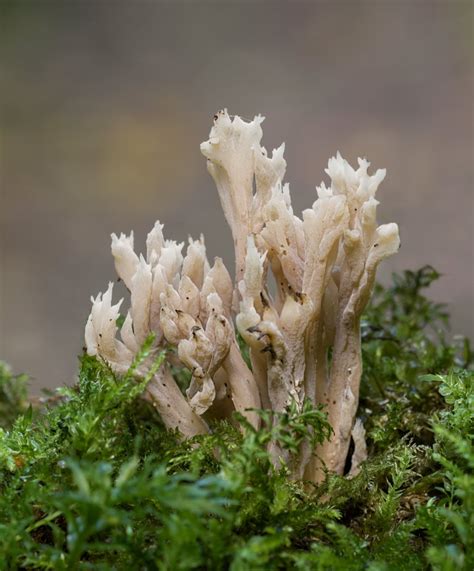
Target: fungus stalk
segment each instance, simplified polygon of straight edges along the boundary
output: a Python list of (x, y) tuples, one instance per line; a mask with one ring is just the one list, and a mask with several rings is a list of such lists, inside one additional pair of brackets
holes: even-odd
[[(222, 111), (215, 116), (209, 139), (200, 146), (217, 187), (223, 211), (233, 237), (235, 253), (235, 276), (233, 281), (221, 259), (217, 258), (211, 268), (206, 256), (204, 239), (189, 241), (185, 257), (182, 253), (183, 245), (165, 239), (158, 221), (148, 236), (146, 257), (135, 254), (132, 236), (112, 236), (112, 248), (117, 272), (130, 292), (131, 305), (117, 340), (116, 322), (121, 302), (112, 306), (112, 287), (95, 299), (86, 328), (87, 353), (101, 356), (119, 373), (127, 369), (148, 334), (155, 334), (154, 352), (174, 348), (147, 389), (146, 396), (153, 402), (168, 428), (179, 430), (185, 438), (208, 431), (212, 418), (224, 418), (239, 410), (257, 430), (260, 421), (255, 409), (263, 408), (282, 413), (293, 402), (300, 410), (306, 400), (326, 408), (333, 431), (332, 437), (314, 450), (302, 445), (299, 457), (290, 459), (272, 443), (270, 450), (275, 466), (287, 461), (293, 476), (319, 482), (327, 469), (342, 475), (352, 438), (355, 444), (350, 474), (354, 476), (366, 454), (363, 425), (356, 417), (362, 369), (360, 338), (360, 317), (370, 298), (378, 264), (400, 248), (397, 224), (376, 225), (376, 190), (386, 175), (384, 169), (368, 175), (369, 162), (361, 158), (355, 170), (338, 154), (329, 160), (327, 171), (331, 185), (320, 184), (314, 204), (298, 217), (293, 212), (288, 184), (283, 183), (286, 166), (283, 144), (269, 156), (261, 145), (263, 116), (248, 122)], [(185, 394), (180, 391), (170, 372), (171, 360), (189, 369), (193, 378)], [(235, 326), (250, 349), (251, 369), (246, 365), (237, 345)]]

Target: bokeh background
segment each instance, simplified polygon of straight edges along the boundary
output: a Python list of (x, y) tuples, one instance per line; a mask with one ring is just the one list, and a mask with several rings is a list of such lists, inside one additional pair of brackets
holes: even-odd
[(244, 117), (265, 114), (264, 143), (269, 150), (286, 140), (287, 175), (297, 212), (311, 204), (328, 159), (339, 149), (350, 161), (365, 155), (375, 168), (386, 167), (389, 175), (380, 190), (380, 222), (397, 221), (401, 227), (402, 251), (382, 267), (380, 278), (386, 281), (392, 271), (432, 264), (445, 275), (432, 290), (433, 298), (450, 303), (454, 332), (473, 336), (473, 249), (473, 3), (457, 1), (249, 2), (60, 2), (0, 1), (1, 269), (0, 357), (32, 377), (32, 392), (73, 381), (91, 294), (101, 291), (115, 275), (109, 249), (110, 233), (133, 229), (139, 247), (157, 218), (164, 222), (167, 236), (181, 240), (204, 231), (210, 256), (221, 255), (232, 265), (232, 243), (198, 144), (208, 136), (213, 112), (223, 107)]

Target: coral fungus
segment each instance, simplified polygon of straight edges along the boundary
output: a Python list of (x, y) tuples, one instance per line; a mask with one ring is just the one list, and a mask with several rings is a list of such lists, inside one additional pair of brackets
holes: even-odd
[[(338, 154), (329, 160), (327, 171), (331, 186), (319, 185), (315, 202), (298, 217), (293, 212), (288, 184), (282, 183), (286, 167), (283, 144), (269, 156), (261, 144), (261, 115), (249, 123), (222, 110), (215, 116), (209, 139), (200, 146), (216, 184), (223, 210), (232, 233), (235, 250), (235, 280), (231, 276), (219, 257), (211, 267), (207, 259), (203, 239), (191, 240), (183, 257), (183, 245), (163, 238), (162, 225), (157, 222), (146, 240), (146, 257), (135, 254), (132, 235), (112, 236), (112, 251), (117, 272), (130, 292), (130, 307), (117, 339), (120, 302), (112, 306), (112, 286), (94, 299), (85, 335), (88, 354), (101, 356), (116, 372), (125, 372), (148, 335), (153, 334), (155, 354), (167, 347), (175, 347), (147, 386), (146, 397), (154, 404), (167, 427), (179, 430), (185, 438), (207, 431), (210, 419), (229, 417), (234, 410), (243, 414), (256, 429), (259, 425), (259, 407), (281, 413), (293, 402), (300, 410), (308, 399), (313, 405), (324, 405), (333, 431), (331, 438), (314, 450), (307, 444), (301, 446), (297, 459), (291, 463), (293, 476), (318, 482), (324, 474), (323, 468), (343, 474), (352, 437), (355, 444), (350, 473), (355, 473), (365, 453), (364, 428), (356, 416), (362, 367), (360, 344), (360, 317), (369, 300), (379, 262), (399, 249), (398, 227), (394, 223), (377, 226), (375, 192), (385, 176), (385, 169), (368, 175), (369, 162), (360, 158), (356, 170)], [(193, 378), (183, 395), (170, 370), (177, 361), (189, 369)], [(239, 349), (234, 325), (249, 348), (251, 367), (247, 365)], [(275, 443), (270, 450), (275, 465), (287, 460), (286, 455)], [(145, 374), (147, 362), (137, 374)]]

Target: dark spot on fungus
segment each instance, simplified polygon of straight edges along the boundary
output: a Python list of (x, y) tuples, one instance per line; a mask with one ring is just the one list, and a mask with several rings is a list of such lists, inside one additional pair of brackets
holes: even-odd
[(277, 359), (276, 358), (276, 354), (272, 346), (268, 345), (263, 350), (262, 348), (261, 353), (265, 353), (268, 352), (273, 360)]
[(247, 327), (247, 332), (254, 333), (259, 331), (259, 330), (258, 326), (252, 326), (248, 328)]
[(294, 295), (295, 299), (302, 304), (303, 302), (303, 294), (300, 292), (296, 292), (295, 290)]

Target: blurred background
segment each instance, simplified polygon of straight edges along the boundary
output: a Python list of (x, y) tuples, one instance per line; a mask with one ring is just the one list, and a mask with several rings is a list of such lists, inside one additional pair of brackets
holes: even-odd
[(90, 309), (89, 299), (115, 278), (110, 249), (110, 233), (133, 230), (139, 249), (156, 218), (164, 222), (167, 237), (181, 240), (204, 231), (210, 258), (221, 254), (232, 268), (232, 242), (198, 145), (207, 138), (214, 112), (223, 107), (248, 119), (258, 112), (266, 116), (263, 143), (269, 150), (286, 140), (287, 175), (297, 213), (312, 203), (329, 157), (339, 150), (350, 161), (365, 155), (375, 168), (386, 167), (389, 173), (378, 193), (380, 222), (398, 221), (403, 241), (400, 253), (382, 266), (378, 277), (387, 282), (391, 272), (431, 264), (444, 274), (431, 293), (434, 298), (451, 304), (453, 332), (473, 336), (474, 231), (473, 226), (473, 3), (457, 1), (249, 2), (60, 2), (0, 1), (0, 93), (1, 179), (0, 358), (9, 362), (15, 371), (30, 374), (32, 393), (73, 380), (83, 343), (83, 328)]

